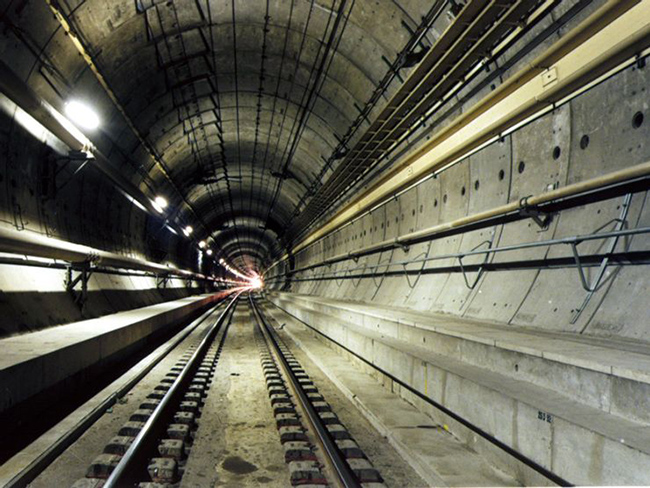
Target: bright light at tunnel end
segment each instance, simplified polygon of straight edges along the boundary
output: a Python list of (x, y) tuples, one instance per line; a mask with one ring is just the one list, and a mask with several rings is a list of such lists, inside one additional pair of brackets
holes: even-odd
[(263, 283), (262, 279), (258, 276), (250, 279), (250, 287), (253, 289), (260, 289), (263, 287)]
[(72, 100), (65, 104), (65, 112), (72, 122), (81, 127), (86, 129), (93, 130), (99, 127), (100, 121), (98, 116), (90, 107), (83, 103), (78, 101)]
[(254, 272), (250, 275), (245, 274), (232, 267), (226, 262), (224, 258), (219, 258), (219, 264), (229, 272), (233, 275), (246, 281), (240, 282), (245, 288), (251, 290), (255, 290), (263, 288), (264, 284), (261, 276)]

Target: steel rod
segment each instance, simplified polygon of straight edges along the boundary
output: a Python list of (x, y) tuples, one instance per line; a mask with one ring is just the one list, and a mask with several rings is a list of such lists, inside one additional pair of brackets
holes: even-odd
[[(585, 195), (589, 197), (596, 191), (604, 191), (618, 185), (631, 184), (640, 179), (647, 179), (650, 175), (650, 162), (646, 162), (627, 168), (537, 195), (531, 196), (482, 212), (417, 231), (404, 234), (395, 238), (386, 240), (337, 255), (310, 266), (301, 268), (302, 270), (331, 264), (342, 261), (435, 239), (453, 231), (464, 229), (476, 224), (493, 225), (493, 220), (510, 216), (514, 218), (523, 210), (557, 203), (568, 198), (577, 198)], [(626, 192), (643, 191), (647, 190), (647, 185), (640, 185), (640, 187)], [(278, 264), (281, 260), (269, 269)], [(516, 217), (521, 219), (526, 217)]]
[[(359, 266), (345, 269), (346, 272), (356, 271), (360, 269), (375, 269), (384, 267), (389, 268), (395, 266), (405, 266), (429, 262), (439, 260), (463, 258), (476, 255), (487, 255), (518, 250), (558, 245), (565, 245), (578, 244), (585, 241), (624, 237), (650, 233), (650, 227), (641, 227), (643, 228), (621, 230), (594, 234), (581, 235), (570, 237), (525, 243), (494, 248), (479, 249), (463, 252), (443, 254), (425, 258), (397, 261), (383, 264)], [(326, 262), (290, 271), (285, 275), (292, 275), (334, 263)], [(279, 274), (269, 278), (269, 280), (277, 278)]]

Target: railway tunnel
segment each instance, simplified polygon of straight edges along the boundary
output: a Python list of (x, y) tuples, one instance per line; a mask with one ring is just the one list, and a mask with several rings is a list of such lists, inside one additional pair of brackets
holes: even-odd
[(0, 394), (0, 486), (50, 487), (344, 486), (348, 487), (650, 485), (650, 151), (650, 0), (1, 0), (0, 5)]

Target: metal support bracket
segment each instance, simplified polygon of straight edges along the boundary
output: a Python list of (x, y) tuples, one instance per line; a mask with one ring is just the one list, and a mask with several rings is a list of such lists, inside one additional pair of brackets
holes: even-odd
[[(403, 269), (407, 283), (410, 289), (414, 289), (422, 275), (422, 271), (427, 263), (423, 262), (420, 267), (419, 272), (415, 279), (413, 283), (411, 283), (407, 269), (408, 264), (403, 264)], [(429, 243), (429, 246), (426, 252), (424, 252), (415, 257), (414, 259), (418, 259), (424, 256), (425, 257), (427, 256), (431, 246), (431, 243)]]
[(520, 205), (519, 214), (524, 217), (529, 217), (539, 226), (541, 230), (547, 230), (553, 218), (553, 215), (549, 213), (541, 211), (533, 206), (528, 206), (526, 202), (528, 197), (525, 197), (520, 200)]
[[(484, 266), (486, 265), (489, 259), (490, 255), (489, 253), (485, 253), (485, 256), (482, 263), (480, 264), (478, 272), (476, 277), (471, 284), (468, 279), (467, 272), (462, 261), (465, 256), (458, 256), (458, 260), (461, 270), (465, 284), (471, 291), (476, 287), (480, 280), (485, 270)], [(492, 238), (488, 240), (482, 242), (470, 250), (475, 251), (485, 244), (488, 244), (488, 249), (492, 248), (493, 243), (495, 234), (493, 232)]]
[(66, 291), (72, 295), (74, 302), (81, 309), (82, 313), (88, 297), (88, 282), (93, 271), (93, 269), (90, 263), (84, 263), (81, 267), (67, 266), (65, 282)]
[(404, 253), (408, 253), (410, 249), (410, 246), (402, 244), (399, 244), (399, 245), (401, 249)]
[[(340, 282), (339, 281), (339, 280), (335, 278), (335, 282), (339, 288), (343, 286), (344, 281), (342, 281), (346, 278), (342, 278)], [(343, 277), (347, 276), (349, 274), (349, 270), (345, 270), (343, 274)]]
[[(589, 303), (594, 294), (607, 280), (603, 279), (608, 268), (611, 255), (615, 250), (619, 240), (619, 235), (611, 238), (610, 243), (596, 275), (592, 282), (588, 283), (586, 275), (580, 257), (577, 247), (580, 243), (580, 241), (571, 242), (572, 251), (583, 289), (588, 292), (581, 306), (577, 308), (571, 320), (570, 324), (575, 324)], [(621, 231), (627, 224), (627, 217), (631, 201), (632, 194), (627, 194), (624, 198), (621, 208), (621, 212), (618, 218), (612, 221), (616, 223), (614, 231)], [(579, 332), (583, 333), (587, 325)], [(599, 232), (603, 226), (595, 231)]]
[[(363, 278), (359, 278), (357, 282), (355, 283), (354, 279), (351, 280), (353, 285), (356, 290), (361, 283)], [(362, 273), (365, 272), (367, 265), (367, 263), (364, 263), (362, 271)]]
[(69, 179), (65, 182), (59, 187), (57, 187), (57, 191), (61, 189), (69, 183), (77, 174), (81, 172), (88, 163), (95, 158), (83, 151), (70, 150), (68, 154), (68, 158), (64, 158), (65, 163), (56, 170), (55, 177), (59, 175), (67, 166), (71, 162), (79, 162), (81, 163), (73, 172)]
[(157, 279), (156, 284), (157, 288), (161, 289), (159, 288), (165, 289), (170, 279), (170, 277), (168, 273), (164, 273), (164, 274), (157, 275)]

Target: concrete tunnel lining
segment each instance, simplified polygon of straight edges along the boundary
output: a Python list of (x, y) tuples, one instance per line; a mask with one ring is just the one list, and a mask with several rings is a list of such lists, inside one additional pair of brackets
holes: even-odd
[[(143, 323), (107, 342), (124, 350), (110, 359), (115, 365), (188, 324), (190, 315), (206, 312), (219, 293), (246, 290), (219, 332), (226, 368), (244, 368), (254, 394), (234, 375), (226, 382), (215, 368), (214, 391), (240, 391), (253, 418), (268, 407), (256, 360), (258, 343), (283, 342), (313, 376), (336, 412), (355, 410), (347, 422), (353, 439), (387, 439), (366, 460), (392, 484), (501, 485), (647, 485), (650, 353), (648, 330), (650, 275), (648, 72), (650, 2), (512, 0), (505, 2), (323, 0), (250, 2), (244, 0), (27, 2), (7, 0), (0, 9), (0, 109), (0, 345), (7, 354), (0, 381), (12, 408), (35, 407), (54, 383), (82, 389), (110, 369), (97, 352), (54, 346), (70, 334), (88, 332), (84, 347), (103, 341), (99, 324), (192, 302), (183, 317), (157, 318), (163, 334)], [(20, 396), (10, 378), (23, 352), (38, 361), (61, 360), (56, 381), (43, 369), (26, 371)], [(99, 113), (98, 129), (73, 128), (65, 105), (77, 98)], [(203, 451), (178, 460), (190, 479), (213, 461)], [(205, 421), (236, 446), (248, 435), (214, 425), (208, 415)], [(67, 483), (63, 458), (52, 455), (46, 470)], [(216, 412), (216, 396), (206, 396), (205, 412)], [(221, 458), (211, 474), (228, 480)], [(44, 482), (25, 462), (17, 471)], [(254, 450), (273, 452), (261, 434)], [(244, 411), (228, 403), (224, 410), (234, 419)], [(404, 432), (400, 430), (394, 409), (404, 409)], [(432, 79), (439, 62), (449, 63), (449, 70)], [(284, 479), (252, 461), (273, 482)], [(565, 64), (580, 53), (582, 70)], [(388, 457), (394, 456), (400, 468), (386, 469)], [(67, 461), (79, 480), (84, 469)], [(265, 287), (249, 289), (259, 277)], [(107, 428), (99, 416), (93, 428)]]

